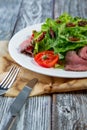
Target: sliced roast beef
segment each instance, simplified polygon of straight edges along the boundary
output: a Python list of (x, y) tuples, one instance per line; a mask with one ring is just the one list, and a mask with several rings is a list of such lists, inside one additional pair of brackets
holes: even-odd
[(73, 64), (68, 64), (65, 66), (65, 70), (76, 71), (87, 71), (87, 65), (81, 65), (79, 64), (75, 65), (77, 64), (71, 65)]
[(33, 41), (33, 37), (31, 36), (30, 38), (22, 42), (19, 47), (19, 52), (24, 53), (24, 54), (32, 56), (33, 54), (33, 50), (34, 48), (32, 43)]
[(65, 70), (78, 71), (83, 71), (87, 70), (87, 60), (82, 59), (81, 57), (77, 55), (75, 51), (71, 51), (67, 52), (67, 53), (65, 57)]
[(85, 60), (87, 60), (87, 46), (86, 46), (82, 48), (81, 48), (78, 53), (79, 56)]

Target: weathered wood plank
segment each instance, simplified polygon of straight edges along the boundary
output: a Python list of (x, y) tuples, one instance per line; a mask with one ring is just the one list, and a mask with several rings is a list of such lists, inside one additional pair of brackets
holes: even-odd
[[(14, 11), (12, 10), (13, 6), (12, 3), (14, 4), (14, 9), (16, 5), (17, 7), (17, 3), (13, 2), (13, 1), (10, 3), (8, 5), (8, 11), (4, 17), (0, 25), (1, 27), (2, 25), (1, 32), (1, 39), (10, 39), (10, 37), (16, 33), (16, 32), (29, 25), (42, 22), (45, 21), (45, 18), (54, 16), (53, 15), (52, 12), (53, 7), (52, 5), (53, 1), (52, 0), (46, 1), (48, 0), (41, 1), (43, 0), (37, 0), (39, 1), (34, 0), (30, 1), (26, 0), (23, 0), (21, 4), (21, 9), (20, 6), (16, 9)], [(51, 128), (51, 96), (43, 96), (41, 97), (35, 97), (28, 99), (26, 103), (20, 112), (19, 116), (18, 116), (16, 121), (14, 130), (35, 130), (50, 130)], [(4, 124), (4, 119), (6, 118), (7, 114), (7, 112), (10, 106), (14, 99), (10, 98), (6, 98), (0, 97), (0, 130), (2, 129), (2, 125)], [(1, 11), (2, 9), (1, 16), (3, 11), (4, 12), (5, 12), (7, 8), (6, 7), (3, 9), (5, 2), (3, 4), (3, 6), (1, 6)], [(8, 28), (4, 29), (3, 25), (4, 27), (7, 22), (7, 27)], [(14, 12), (10, 13), (9, 18), (8, 17), (8, 15), (10, 11), (12, 11)], [(6, 20), (4, 24), (4, 19), (6, 19)], [(10, 115), (9, 115), (7, 119), (8, 119)], [(7, 31), (8, 29), (8, 33)], [(5, 1), (7, 2), (6, 0)], [(7, 19), (8, 18), (8, 21)], [(9, 22), (11, 23), (8, 23)]]
[(9, 40), (11, 37), (11, 35), (13, 31), (15, 24), (15, 23), (17, 19), (21, 3), (22, 0), (8, 0), (10, 1), (6, 0), (2, 1), (4, 0), (0, 0), (0, 40)]
[[(14, 125), (15, 125), (15, 130), (20, 130), (21, 127), (21, 130), (28, 130), (30, 127), (30, 130), (50, 130), (51, 128), (50, 129), (51, 125), (50, 126), (51, 118), (51, 106), (50, 108), (51, 104), (50, 105), (51, 101), (51, 98), (48, 97), (50, 96), (45, 96), (41, 97), (35, 97), (29, 98), (25, 104), (20, 112)], [(0, 130), (3, 130), (3, 127), (6, 122), (9, 119), (10, 115), (8, 112), (8, 110), (10, 106), (14, 99), (10, 98), (0, 98), (1, 102), (0, 103), (1, 108), (0, 106), (0, 123), (1, 121), (0, 126)]]
[(25, 27), (30, 25), (44, 22), (47, 17), (51, 17), (52, 19), (53, 15), (53, 0), (48, 0), (50, 1), (44, 0), (45, 1), (40, 0), (36, 1), (37, 0), (26, 1), (28, 0), (23, 0), (19, 15), (17, 21), (16, 26), (14, 32), (15, 33)]
[[(27, 105), (26, 110), (26, 111), (24, 110), (25, 113), (24, 120), (22, 120), (22, 121), (18, 123), (17, 127), (19, 128), (21, 127), (19, 126), (24, 124), (23, 129), (27, 130), (29, 128), (32, 130), (46, 130), (51, 129), (51, 122), (50, 124), (51, 120), (51, 97), (49, 96), (45, 97), (45, 96), (43, 97), (36, 97), (28, 100), (28, 104), (25, 105)], [(20, 9), (19, 17), (18, 18), (14, 32), (14, 34), (18, 31), (25, 27), (30, 25), (39, 23), (44, 22), (47, 17), (51, 17), (54, 15), (52, 14), (53, 4), (52, 6), (53, 1), (51, 0), (48, 1), (44, 0), (45, 1), (40, 0), (36, 1), (37, 0), (30, 1), (24, 0)], [(24, 119), (21, 117), (20, 117), (20, 118)], [(25, 122), (22, 122), (23, 121)]]
[(31, 130), (36, 130), (34, 129), (41, 130), (50, 130), (50, 126), (52, 125), (50, 125), (51, 119), (51, 98), (48, 96), (45, 96), (41, 97), (36, 97), (29, 99), (26, 105), (25, 110), (26, 108), (25, 114), (24, 129), (27, 130), (29, 128), (31, 128)]
[(55, 0), (55, 4), (54, 15), (55, 19), (56, 18), (63, 13), (66, 12), (72, 15), (73, 16), (78, 16), (87, 18), (87, 9), (86, 4), (87, 6), (87, 1), (86, 0), (80, 1), (82, 0), (76, 0), (70, 1), (72, 0), (66, 0), (68, 1), (64, 0), (60, 1), (61, 0)]
[[(52, 123), (52, 129), (55, 130), (87, 130), (87, 112), (86, 114), (87, 108), (87, 91), (85, 91), (80, 92), (68, 93), (60, 94), (53, 95), (53, 99), (52, 118), (53, 116)], [(82, 0), (72, 0), (74, 1), (68, 0), (55, 0), (55, 18), (62, 14), (63, 12), (67, 12), (71, 14), (72, 16), (76, 16), (85, 17), (87, 18), (87, 9), (86, 4), (87, 6), (87, 2), (86, 0), (80, 1)]]
[(85, 97), (86, 93), (85, 94), (81, 93), (72, 93), (74, 94), (69, 93), (67, 94), (62, 94), (54, 95), (56, 99), (53, 106), (53, 129), (64, 130), (74, 130), (72, 129), (78, 130), (76, 129), (81, 130), (87, 130), (87, 116), (86, 112), (87, 106), (87, 99), (86, 95)]

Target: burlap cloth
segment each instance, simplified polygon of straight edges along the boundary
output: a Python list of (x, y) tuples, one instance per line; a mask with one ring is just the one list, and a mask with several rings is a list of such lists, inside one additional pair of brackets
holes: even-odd
[(19, 92), (23, 89), (24, 85), (28, 83), (27, 82), (33, 78), (38, 78), (38, 82), (32, 90), (31, 94), (29, 95), (32, 96), (46, 94), (62, 92), (66, 92), (80, 90), (87, 89), (87, 81), (86, 77), (85, 79), (74, 79), (60, 78), (52, 77), (36, 73), (26, 69), (17, 64), (11, 57), (9, 54), (8, 49), (8, 41), (0, 41), (0, 80), (1, 82), (9, 70), (12, 65), (15, 64), (20, 67), (20, 71), (17, 77), (17, 78), (12, 86), (7, 92), (4, 96), (13, 97), (17, 96)]

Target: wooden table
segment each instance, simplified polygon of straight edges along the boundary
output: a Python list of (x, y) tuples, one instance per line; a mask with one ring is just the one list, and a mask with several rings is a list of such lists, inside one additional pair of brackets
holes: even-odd
[[(27, 101), (20, 112), (20, 113), (16, 121), (14, 126), (14, 130), (87, 130), (87, 91), (82, 91), (80, 92), (67, 93), (59, 94), (55, 94), (47, 96), (35, 97), (28, 99)], [(29, 25), (36, 24), (42, 22), (44, 22), (47, 17), (55, 18), (57, 17), (64, 12), (67, 12), (74, 16), (87, 17), (87, 1), (85, 0), (54, 0), (30, 0), (4, 0), (0, 0), (0, 40), (10, 40), (10, 39), (16, 32)], [(14, 99), (15, 98), (8, 98), (0, 96), (0, 122), (2, 122), (6, 117), (6, 115), (5, 115)]]

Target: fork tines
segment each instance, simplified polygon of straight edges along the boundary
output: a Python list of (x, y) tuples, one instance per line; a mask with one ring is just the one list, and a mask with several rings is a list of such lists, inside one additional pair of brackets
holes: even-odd
[(13, 65), (4, 79), (0, 84), (0, 88), (5, 89), (6, 89), (10, 88), (13, 83), (15, 80), (18, 73), (20, 69), (19, 67), (18, 69), (18, 67), (14, 65), (14, 67)]

